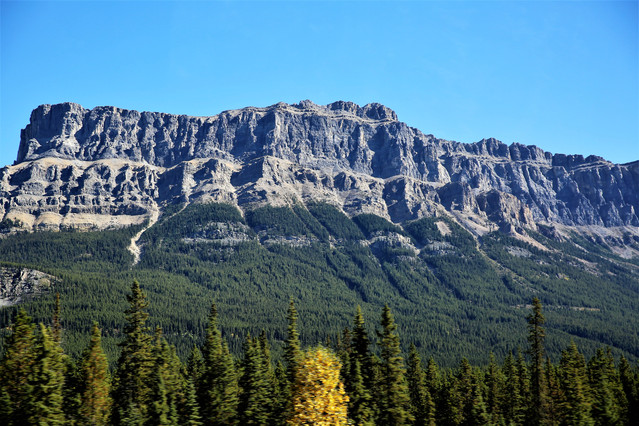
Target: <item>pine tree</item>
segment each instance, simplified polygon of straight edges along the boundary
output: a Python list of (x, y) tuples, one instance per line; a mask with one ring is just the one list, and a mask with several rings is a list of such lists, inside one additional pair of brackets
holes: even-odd
[(186, 378), (186, 396), (185, 403), (183, 409), (183, 414), (181, 418), (180, 424), (190, 426), (198, 426), (202, 425), (201, 418), (199, 411), (199, 407), (197, 400), (196, 388), (191, 377)]
[(297, 329), (297, 322), (298, 318), (297, 311), (295, 307), (293, 299), (290, 299), (289, 308), (287, 318), (288, 323), (287, 336), (284, 351), (284, 358), (286, 362), (288, 380), (291, 384), (295, 382), (295, 373), (297, 369), (297, 364), (302, 355), (300, 347), (299, 333)]
[(148, 420), (146, 425), (177, 425), (179, 421), (178, 406), (182, 404), (184, 396), (180, 362), (176, 355), (174, 350), (166, 341), (163, 336), (160, 328), (156, 328), (154, 343), (152, 351), (152, 357), (154, 365), (152, 374), (150, 378), (150, 399)]
[(437, 423), (447, 425), (461, 425), (465, 418), (463, 410), (464, 406), (464, 400), (461, 392), (461, 388), (459, 378), (454, 376), (450, 370), (442, 379), (441, 403), (437, 408)]
[(125, 339), (119, 344), (121, 352), (115, 377), (113, 400), (113, 420), (115, 424), (140, 424), (145, 422), (148, 414), (149, 394), (150, 389), (149, 385), (153, 364), (151, 354), (151, 337), (146, 326), (148, 302), (137, 281), (134, 280), (131, 289), (131, 294), (127, 296), (129, 307), (125, 312), (126, 324), (124, 328)]
[(383, 309), (381, 323), (382, 329), (378, 334), (381, 351), (381, 381), (378, 386), (379, 397), (378, 404), (379, 408), (378, 423), (388, 425), (402, 425), (413, 421), (413, 417), (410, 411), (410, 399), (405, 376), (404, 362), (401, 354), (399, 338), (396, 325), (389, 307), (385, 305)]
[(563, 399), (561, 405), (563, 424), (570, 425), (588, 425), (593, 424), (591, 416), (591, 402), (589, 396), (589, 389), (587, 381), (586, 369), (584, 357), (578, 350), (576, 345), (573, 340), (568, 349), (562, 352), (561, 365), (561, 382)]
[(65, 417), (63, 412), (65, 367), (64, 355), (58, 343), (53, 340), (51, 330), (40, 323), (40, 328), (36, 336), (34, 373), (32, 378), (35, 403), (30, 416), (34, 423), (52, 425), (65, 423)]
[(239, 420), (241, 425), (264, 425), (268, 424), (272, 413), (272, 404), (273, 406), (271, 384), (269, 380), (269, 372), (265, 359), (265, 351), (258, 339), (252, 339), (249, 333), (245, 342), (244, 355), (242, 362), (242, 373), (240, 380)]
[(364, 425), (371, 424), (374, 418), (374, 413), (371, 390), (374, 385), (373, 382), (372, 361), (369, 347), (370, 343), (365, 327), (363, 318), (360, 306), (357, 306), (352, 335), (345, 330), (344, 340), (350, 340), (349, 351), (349, 356), (345, 357), (348, 363), (348, 369), (344, 375), (346, 379), (346, 387), (349, 398), (349, 416), (355, 423)]
[(431, 356), (428, 361), (425, 374), (426, 384), (428, 390), (434, 402), (436, 407), (440, 404), (441, 385), (442, 386), (441, 380), (442, 380), (440, 371), (438, 366), (434, 359)]
[(603, 348), (599, 348), (594, 357), (592, 357), (587, 366), (589, 383), (592, 397), (592, 417), (595, 424), (602, 425), (612, 425), (620, 423), (622, 416), (621, 407), (618, 399), (622, 393), (621, 391), (621, 384), (618, 379), (612, 356), (609, 347), (607, 353)]
[(520, 410), (518, 414), (523, 423), (526, 418), (527, 412), (529, 412), (528, 408), (531, 406), (530, 385), (530, 377), (528, 371), (528, 367), (520, 348), (518, 348), (516, 362), (517, 377), (519, 393), (518, 398), (520, 405)]
[(561, 416), (560, 404), (563, 398), (561, 390), (559, 376), (556, 367), (552, 365), (550, 358), (546, 357), (545, 373), (548, 392), (548, 408), (546, 420), (547, 424), (553, 425), (560, 424)]
[(112, 404), (110, 393), (111, 389), (111, 383), (106, 356), (103, 351), (101, 343), (101, 332), (97, 325), (94, 321), (92, 329), (90, 342), (88, 347), (83, 354), (80, 361), (80, 382), (78, 388), (80, 399), (80, 403), (78, 409), (78, 415), (79, 423), (90, 425), (106, 425), (109, 421), (109, 416)]
[(505, 376), (504, 397), (501, 409), (506, 423), (522, 424), (525, 418), (525, 405), (524, 392), (522, 392), (521, 386), (526, 384), (526, 374), (520, 374), (520, 368), (525, 368), (524, 360), (520, 355), (516, 361), (511, 351), (509, 352), (504, 361), (502, 369)]
[(296, 380), (293, 386), (292, 399), (293, 410), (287, 424), (294, 425), (347, 425), (347, 409), (348, 397), (345, 393), (344, 388), (339, 376), (341, 366), (336, 355), (327, 349), (320, 347), (315, 349), (309, 349), (299, 361), (296, 376)]
[(272, 420), (274, 425), (280, 425), (285, 424), (288, 414), (287, 410), (289, 406), (290, 402), (289, 386), (286, 369), (281, 361), (278, 362), (274, 371), (274, 380), (273, 411), (273, 416)]
[(411, 344), (408, 361), (407, 372), (408, 384), (411, 403), (412, 413), (415, 425), (435, 425), (435, 405), (426, 385), (426, 375), (423, 369), (420, 357), (414, 344)]
[(205, 344), (203, 350), (203, 369), (199, 392), (201, 414), (205, 425), (221, 425), (236, 424), (237, 418), (238, 394), (239, 390), (235, 366), (227, 345), (223, 340), (217, 325), (217, 309), (213, 303), (209, 316)]
[(504, 383), (504, 377), (502, 372), (496, 362), (494, 355), (491, 350), (489, 365), (486, 373), (485, 382), (487, 388), (486, 407), (492, 423), (499, 424), (502, 417), (501, 408), (503, 404), (504, 395), (503, 391)]
[(625, 424), (639, 424), (639, 375), (636, 369), (633, 370), (625, 357), (622, 355), (619, 363), (619, 377), (625, 397), (627, 410), (623, 410), (622, 419)]
[(18, 312), (12, 328), (12, 333), (6, 340), (6, 351), (0, 365), (0, 423), (8, 425), (27, 424), (35, 408), (36, 400), (32, 378), (35, 372), (36, 354), (34, 331), (35, 327), (25, 310), (21, 308)]
[(186, 376), (191, 379), (197, 390), (197, 385), (200, 381), (202, 375), (203, 367), (203, 359), (202, 354), (198, 347), (194, 345), (191, 350), (191, 351), (187, 360), (186, 369)]
[(543, 326), (545, 319), (541, 311), (542, 307), (539, 299), (535, 297), (532, 302), (532, 306), (533, 312), (527, 317), (529, 333), (528, 338), (530, 345), (528, 353), (531, 357), (530, 388), (530, 406), (529, 423), (535, 425), (543, 423), (546, 415), (547, 407), (547, 387), (545, 381), (545, 376), (543, 371), (545, 354), (544, 348), (545, 332)]

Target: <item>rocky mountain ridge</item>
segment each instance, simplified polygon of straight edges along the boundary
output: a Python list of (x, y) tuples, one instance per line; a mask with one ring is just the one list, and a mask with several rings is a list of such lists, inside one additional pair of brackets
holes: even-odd
[(306, 101), (291, 105), (281, 103), (265, 108), (249, 107), (204, 117), (133, 111), (112, 107), (99, 107), (89, 110), (72, 103), (39, 106), (31, 114), (30, 124), (22, 131), (16, 163), (0, 170), (0, 217), (18, 221), (31, 230), (70, 227), (100, 228), (140, 223), (175, 202), (223, 201), (245, 208), (261, 204), (283, 205), (310, 200), (330, 202), (350, 214), (373, 213), (396, 222), (442, 213), (455, 217), (468, 228), (480, 233), (499, 227), (505, 230), (535, 229), (538, 223), (565, 226), (639, 227), (639, 161), (618, 165), (595, 156), (552, 154), (535, 147), (486, 139), (470, 144), (441, 140), (400, 122), (394, 112), (381, 104), (358, 105), (342, 101), (323, 106)]

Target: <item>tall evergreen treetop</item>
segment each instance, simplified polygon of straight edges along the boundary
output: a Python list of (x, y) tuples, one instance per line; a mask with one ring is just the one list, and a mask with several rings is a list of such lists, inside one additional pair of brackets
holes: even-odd
[(543, 422), (547, 411), (547, 387), (545, 382), (544, 367), (545, 350), (544, 349), (545, 331), (543, 327), (545, 319), (541, 311), (542, 307), (539, 299), (535, 297), (532, 302), (532, 313), (527, 317), (529, 334), (528, 339), (530, 346), (528, 352), (531, 357), (531, 372), (530, 381), (531, 403), (531, 411), (529, 417), (531, 424), (539, 424)]
[(289, 383), (293, 384), (295, 381), (295, 375), (298, 363), (302, 355), (298, 329), (297, 328), (297, 324), (298, 316), (293, 299), (291, 298), (289, 305), (287, 318), (288, 322), (287, 337), (284, 350), (284, 358), (286, 362), (287, 372), (287, 376)]
[(378, 423), (388, 425), (402, 425), (413, 421), (413, 417), (410, 411), (410, 398), (405, 375), (404, 361), (401, 355), (400, 342), (395, 321), (388, 305), (384, 305), (381, 321), (382, 330), (378, 332), (379, 344), (381, 348), (381, 376), (379, 386), (379, 399), (378, 403), (379, 411)]

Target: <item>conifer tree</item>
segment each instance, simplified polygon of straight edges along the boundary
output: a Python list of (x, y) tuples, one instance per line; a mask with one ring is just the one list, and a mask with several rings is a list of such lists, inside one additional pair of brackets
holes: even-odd
[(622, 354), (619, 364), (619, 372), (620, 380), (625, 396), (627, 403), (627, 409), (623, 414), (622, 418), (626, 424), (639, 424), (639, 376), (636, 369), (633, 370), (626, 358)]
[(62, 338), (62, 334), (61, 313), (60, 294), (56, 293), (54, 313), (52, 321), (52, 331), (51, 336), (54, 342), (60, 345)]
[(414, 344), (411, 344), (408, 361), (407, 372), (408, 384), (411, 403), (411, 407), (415, 425), (435, 425), (435, 405), (426, 385), (426, 375), (422, 366), (421, 360)]
[(539, 299), (535, 297), (532, 302), (532, 313), (527, 317), (529, 333), (528, 338), (530, 346), (528, 353), (531, 357), (530, 386), (530, 406), (529, 423), (535, 425), (543, 423), (547, 409), (547, 388), (543, 369), (544, 365), (545, 352), (544, 348), (545, 332), (543, 326), (545, 319), (541, 311), (542, 307)]
[(620, 392), (621, 385), (618, 379), (614, 365), (614, 361), (609, 348), (607, 353), (603, 348), (599, 348), (594, 357), (592, 357), (587, 366), (589, 383), (592, 397), (592, 417), (595, 424), (608, 425), (612, 425), (620, 423), (622, 418), (621, 407), (618, 399), (622, 392)]
[(459, 378), (454, 376), (449, 370), (442, 379), (441, 403), (437, 408), (437, 423), (447, 425), (460, 425), (464, 420), (464, 415), (463, 411), (464, 405), (464, 401), (461, 392)]
[(517, 377), (519, 393), (518, 397), (520, 404), (521, 412), (519, 413), (522, 421), (526, 419), (527, 411), (529, 412), (528, 407), (530, 407), (531, 396), (530, 395), (530, 377), (528, 371), (528, 367), (520, 348), (518, 348), (516, 362)]
[(293, 425), (347, 425), (347, 409), (348, 397), (345, 393), (339, 374), (341, 367), (337, 356), (327, 349), (320, 347), (315, 349), (309, 349), (299, 361), (298, 368), (292, 394), (292, 411), (291, 416), (288, 420), (288, 424)]
[(588, 425), (593, 424), (591, 416), (591, 402), (589, 396), (589, 389), (587, 379), (585, 361), (583, 356), (578, 350), (576, 345), (573, 340), (568, 349), (562, 352), (561, 365), (561, 382), (563, 399), (561, 404), (561, 408), (563, 424), (570, 425)]
[(108, 424), (112, 401), (110, 394), (111, 388), (111, 383), (106, 356), (103, 351), (101, 343), (101, 332), (97, 325), (94, 321), (91, 333), (91, 337), (89, 345), (83, 354), (80, 361), (80, 372), (79, 370), (80, 382), (78, 388), (80, 403), (78, 407), (78, 418), (80, 424), (94, 425), (96, 426)]
[(369, 424), (374, 420), (374, 413), (371, 388), (374, 386), (373, 382), (372, 361), (370, 351), (370, 341), (366, 331), (360, 306), (357, 306), (352, 335), (345, 330), (344, 339), (350, 339), (349, 352), (349, 356), (345, 357), (348, 363), (348, 369), (344, 377), (346, 377), (346, 387), (349, 398), (349, 416), (355, 423), (364, 425)]
[(546, 419), (547, 424), (555, 425), (560, 423), (561, 417), (560, 403), (563, 398), (561, 390), (559, 376), (556, 367), (552, 365), (550, 358), (546, 357), (545, 373), (548, 392), (548, 407)]
[(388, 425), (400, 425), (409, 423), (413, 421), (413, 417), (410, 411), (410, 399), (405, 374), (404, 362), (401, 354), (399, 337), (397, 333), (397, 327), (389, 307), (385, 305), (383, 309), (381, 322), (382, 330), (378, 332), (379, 344), (381, 351), (381, 379), (378, 387), (379, 397), (378, 404), (379, 408), (378, 423)]
[(186, 376), (192, 380), (194, 386), (197, 388), (201, 378), (203, 369), (203, 359), (202, 354), (199, 348), (195, 344), (191, 350), (191, 351), (187, 360), (186, 369)]
[(199, 411), (199, 406), (197, 400), (196, 388), (191, 377), (187, 377), (186, 382), (186, 396), (185, 403), (183, 409), (183, 415), (181, 418), (180, 424), (190, 426), (198, 426), (202, 425), (201, 418)]
[(440, 370), (437, 364), (434, 359), (430, 357), (427, 364), (425, 375), (427, 388), (434, 402), (436, 407), (440, 402), (441, 384), (441, 375)]
[(289, 386), (286, 369), (281, 361), (278, 362), (274, 371), (274, 380), (273, 411), (273, 416), (272, 418), (273, 424), (278, 425), (285, 424), (288, 414), (287, 409), (290, 403)]
[(32, 379), (35, 372), (36, 355), (34, 331), (35, 325), (22, 307), (18, 312), (12, 328), (12, 333), (6, 340), (6, 351), (0, 365), (0, 423), (8, 425), (19, 424), (25, 424), (31, 417), (36, 405), (35, 392)]
[(131, 294), (126, 296), (130, 307), (125, 311), (126, 324), (124, 328), (125, 339), (119, 344), (121, 351), (117, 366), (115, 378), (113, 398), (113, 420), (115, 424), (139, 424), (147, 421), (150, 388), (149, 383), (153, 365), (151, 354), (151, 338), (146, 323), (148, 316), (148, 302), (137, 281), (134, 280), (131, 289)]
[(176, 355), (173, 347), (167, 343), (162, 334), (160, 327), (156, 328), (154, 343), (152, 351), (152, 357), (154, 365), (152, 374), (150, 380), (150, 395), (151, 403), (149, 406), (149, 418), (146, 424), (153, 425), (177, 425), (179, 422), (179, 408), (183, 404), (185, 395), (184, 394), (180, 362)]
[(29, 418), (36, 424), (45, 424), (52, 425), (65, 423), (65, 417), (63, 412), (65, 367), (64, 355), (58, 343), (53, 340), (51, 330), (40, 323), (39, 331), (36, 335), (34, 373), (32, 379), (35, 404)]
[(504, 373), (505, 377), (504, 397), (501, 410), (503, 414), (506, 423), (522, 424), (525, 418), (525, 405), (524, 392), (522, 392), (521, 386), (526, 384), (526, 374), (520, 374), (520, 368), (525, 368), (524, 360), (520, 355), (516, 361), (511, 351), (509, 352), (504, 361), (502, 369)]
[(221, 425), (236, 424), (237, 418), (238, 394), (239, 390), (235, 366), (227, 345), (223, 340), (217, 325), (217, 309), (213, 303), (209, 316), (205, 344), (203, 350), (203, 369), (199, 392), (201, 413), (204, 425)]
[(299, 333), (297, 329), (297, 325), (298, 315), (292, 298), (289, 303), (289, 307), (287, 317), (288, 324), (287, 335), (284, 351), (284, 358), (286, 362), (288, 380), (291, 384), (295, 382), (295, 373), (297, 369), (297, 364), (302, 355), (300, 345)]
[(239, 416), (240, 424), (247, 425), (263, 425), (268, 424), (272, 413), (272, 391), (271, 384), (269, 380), (269, 372), (265, 358), (265, 351), (258, 339), (253, 339), (249, 334), (245, 343), (244, 353), (244, 357), (242, 361), (242, 374), (240, 380), (240, 385)]
[(486, 372), (485, 381), (487, 390), (486, 407), (492, 423), (499, 424), (502, 417), (501, 408), (503, 405), (504, 394), (503, 390), (504, 384), (504, 377), (502, 372), (496, 362), (494, 355), (491, 350), (489, 357), (490, 361)]

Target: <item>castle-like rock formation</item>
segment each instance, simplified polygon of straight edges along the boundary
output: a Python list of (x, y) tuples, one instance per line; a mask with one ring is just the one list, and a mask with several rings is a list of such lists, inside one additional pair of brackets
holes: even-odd
[(639, 226), (639, 161), (618, 165), (595, 156), (552, 154), (533, 146), (514, 144), (509, 146), (491, 138), (468, 144), (437, 139), (399, 121), (393, 111), (379, 103), (362, 106), (342, 101), (323, 106), (306, 101), (291, 105), (281, 103), (265, 108), (249, 107), (204, 117), (133, 111), (112, 107), (98, 107), (88, 110), (76, 104), (41, 105), (32, 112), (30, 122), (22, 132), (16, 163), (0, 170), (0, 217), (19, 220), (26, 228), (103, 227), (140, 223), (169, 204), (215, 200), (246, 207), (267, 203), (282, 205), (314, 199), (338, 205), (350, 214), (363, 212), (379, 214), (396, 222), (447, 212), (478, 230), (535, 228), (537, 222), (564, 225)]

